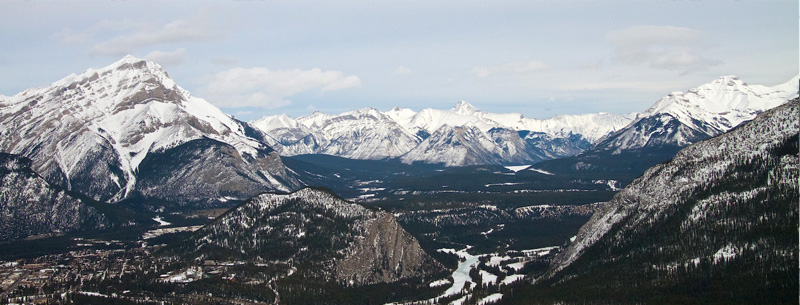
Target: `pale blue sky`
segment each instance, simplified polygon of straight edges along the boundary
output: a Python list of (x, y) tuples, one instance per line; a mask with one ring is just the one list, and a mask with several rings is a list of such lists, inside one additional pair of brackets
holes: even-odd
[(798, 1), (740, 1), (228, 1), (0, 1), (0, 41), (4, 42), (0, 57), (0, 94), (13, 95), (27, 88), (45, 86), (67, 75), (110, 64), (126, 54), (157, 61), (184, 88), (243, 120), (284, 113), (299, 117), (317, 109), (331, 114), (368, 106), (384, 110), (397, 106), (414, 109), (451, 107), (460, 100), (466, 100), (482, 110), (494, 112), (519, 112), (531, 117), (598, 112), (624, 113), (644, 110), (667, 92), (692, 88), (723, 75), (736, 74), (749, 83), (769, 85), (783, 83), (798, 73)]

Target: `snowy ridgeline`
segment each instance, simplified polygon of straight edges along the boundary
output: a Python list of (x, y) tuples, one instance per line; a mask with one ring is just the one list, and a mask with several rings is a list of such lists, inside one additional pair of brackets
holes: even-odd
[(652, 107), (637, 116), (629, 126), (599, 141), (593, 150), (610, 151), (617, 154), (627, 150), (640, 149), (648, 147), (669, 146), (682, 147), (728, 131), (742, 123), (751, 120), (764, 111), (774, 108), (798, 96), (798, 76), (785, 83), (770, 87), (758, 85), (750, 85), (735, 76), (723, 76), (712, 82), (684, 92), (673, 92), (657, 101)]
[(268, 134), (268, 143), (284, 155), (319, 153), (358, 159), (373, 159), (398, 158), (407, 163), (418, 161), (433, 163), (443, 163), (449, 166), (476, 164), (500, 164), (512, 162), (534, 161), (578, 153), (603, 136), (628, 124), (634, 116), (607, 114), (565, 115), (542, 120), (526, 118), (519, 114), (499, 114), (480, 111), (463, 101), (450, 110), (425, 109), (419, 112), (397, 108), (384, 112), (369, 108), (333, 115), (316, 112), (312, 115), (294, 119), (285, 115), (266, 117), (250, 123)]
[(564, 115), (546, 119), (532, 119), (516, 113), (501, 114), (484, 112), (463, 101), (450, 110), (425, 109), (418, 112), (408, 109), (395, 108), (386, 112), (368, 108), (333, 115), (317, 113), (295, 119), (285, 115), (265, 117), (250, 123), (268, 134), (267, 141), (283, 155), (319, 153), (358, 159), (398, 158), (407, 163), (417, 162), (440, 163), (450, 166), (482, 164), (517, 164), (575, 155), (595, 144), (600, 144), (600, 149), (618, 151), (664, 144), (683, 146), (726, 131), (764, 111), (797, 96), (797, 76), (786, 83), (771, 87), (747, 84), (734, 76), (725, 76), (686, 92), (673, 92), (662, 98), (644, 112), (625, 115), (606, 114)]

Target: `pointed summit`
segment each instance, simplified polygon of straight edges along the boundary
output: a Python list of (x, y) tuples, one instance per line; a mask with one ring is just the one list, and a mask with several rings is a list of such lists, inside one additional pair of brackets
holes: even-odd
[(128, 54), (123, 57), (115, 62), (99, 70), (110, 70), (117, 69), (121, 67), (133, 66), (139, 68), (147, 66), (156, 66), (160, 69), (161, 68), (158, 64), (142, 59), (136, 57), (132, 55)]
[(141, 61), (145, 61), (142, 59), (140, 59), (130, 54), (128, 54), (126, 55), (118, 61), (116, 62), (119, 63), (132, 63)]
[(471, 115), (478, 111), (478, 109), (466, 101), (462, 100), (456, 104), (452, 110), (454, 112), (458, 114), (465, 115)]
[(728, 75), (720, 77), (705, 86), (721, 89), (728, 87), (736, 87), (747, 86), (747, 84), (743, 81), (736, 75)]

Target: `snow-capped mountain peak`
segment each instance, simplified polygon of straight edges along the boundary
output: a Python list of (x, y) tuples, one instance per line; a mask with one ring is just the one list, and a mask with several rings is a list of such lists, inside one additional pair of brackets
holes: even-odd
[(796, 77), (787, 83), (771, 87), (756, 85), (752, 87), (734, 75), (720, 77), (711, 82), (685, 92), (674, 92), (664, 97), (643, 113), (641, 117), (651, 116), (662, 113), (670, 114), (685, 123), (690, 123), (691, 118), (707, 121), (719, 121), (720, 124), (724, 124), (723, 120), (727, 120), (728, 126), (724, 130), (737, 125), (744, 121), (752, 119), (756, 114), (768, 109), (774, 108), (797, 95), (798, 82)]
[(478, 109), (466, 101), (463, 100), (459, 102), (450, 110), (456, 113), (456, 114), (463, 115), (472, 115), (479, 111)]
[(749, 85), (736, 76), (730, 75), (720, 77), (708, 83), (683, 92), (673, 92), (663, 97), (647, 110), (639, 115), (631, 124), (601, 140), (590, 152), (611, 152), (615, 154), (650, 149), (663, 152), (674, 151), (678, 148), (720, 134), (756, 117), (760, 113), (778, 106), (798, 96), (798, 76), (786, 83), (775, 86)]
[[(70, 182), (85, 174), (86, 162), (95, 162), (103, 154), (111, 175), (93, 183), (100, 185), (106, 183), (103, 191), (97, 190), (98, 186), (86, 186), (94, 190), (81, 190), (87, 193), (105, 193), (98, 200), (117, 200), (127, 197), (135, 187), (139, 165), (151, 153), (164, 151), (196, 139), (210, 139), (231, 145), (241, 154), (255, 157), (270, 149), (265, 144), (246, 135), (241, 124), (206, 101), (195, 97), (175, 83), (158, 64), (130, 56), (126, 56), (111, 65), (98, 69), (90, 69), (80, 74), (72, 74), (45, 88), (28, 90), (0, 102), (0, 135), (0, 149), (31, 158), (37, 171), (46, 175), (50, 174), (66, 188), (71, 190)], [(107, 195), (114, 189), (118, 189), (111, 198)]]

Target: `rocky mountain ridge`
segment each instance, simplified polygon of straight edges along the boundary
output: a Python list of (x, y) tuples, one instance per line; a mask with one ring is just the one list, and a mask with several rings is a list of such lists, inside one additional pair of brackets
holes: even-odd
[(686, 92), (674, 92), (665, 96), (644, 112), (625, 115), (606, 114), (564, 115), (546, 119), (531, 119), (517, 113), (498, 114), (481, 111), (463, 100), (449, 110), (424, 109), (418, 112), (397, 107), (385, 112), (369, 108), (332, 115), (316, 112), (311, 115), (295, 119), (285, 115), (264, 117), (250, 124), (270, 135), (265, 140), (283, 155), (314, 154), (326, 154), (357, 159), (399, 159), (406, 163), (418, 162), (443, 164), (449, 166), (488, 164), (526, 164), (579, 155), (568, 165), (576, 170), (591, 169), (606, 159), (605, 155), (613, 155), (623, 160), (633, 158), (648, 159), (643, 169), (669, 158), (681, 147), (717, 135), (753, 118), (758, 114), (797, 96), (798, 77), (777, 86), (750, 85), (735, 76), (724, 76)]

